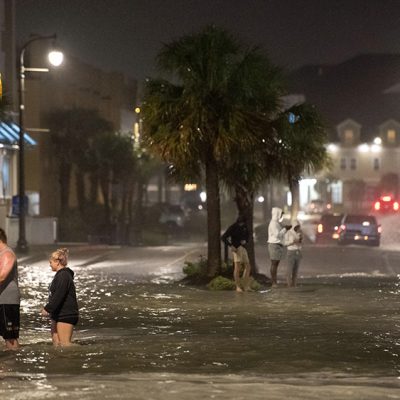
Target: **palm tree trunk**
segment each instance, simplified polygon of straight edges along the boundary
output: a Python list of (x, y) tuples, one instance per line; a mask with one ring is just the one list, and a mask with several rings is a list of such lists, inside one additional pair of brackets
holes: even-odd
[(65, 162), (61, 161), (59, 168), (59, 182), (60, 188), (59, 192), (60, 194), (60, 215), (65, 215), (69, 207), (70, 182), (71, 172), (71, 168), (70, 163)]
[(291, 216), (291, 221), (294, 222), (297, 218), (299, 210), (299, 182), (297, 178), (292, 178), (290, 179), (289, 180), (289, 186), (292, 197)]
[(221, 265), (221, 246), (220, 241), (221, 231), (220, 208), (219, 179), (216, 161), (212, 155), (206, 160), (205, 167), (206, 178), (207, 206), (207, 222), (208, 244), (208, 254), (207, 273), (209, 277), (214, 277), (219, 273)]
[(85, 189), (84, 180), (84, 176), (80, 171), (76, 171), (75, 175), (76, 177), (76, 187), (77, 193), (78, 207), (82, 217), (85, 217), (86, 203)]
[(254, 200), (254, 193), (246, 190), (246, 188), (240, 185), (235, 185), (235, 200), (238, 210), (238, 214), (245, 217), (246, 223), (247, 228), (249, 233), (249, 239), (248, 243), (246, 247), (248, 252), (249, 259), (251, 267), (251, 272), (253, 275), (256, 271), (256, 265), (254, 245), (253, 232), (253, 222)]
[(90, 175), (90, 186), (89, 203), (91, 207), (96, 206), (98, 197), (98, 189), (99, 181), (97, 172), (91, 172)]

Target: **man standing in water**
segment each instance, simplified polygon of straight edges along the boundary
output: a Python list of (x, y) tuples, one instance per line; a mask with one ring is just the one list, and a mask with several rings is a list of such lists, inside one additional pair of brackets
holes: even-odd
[(272, 207), (271, 220), (269, 224), (268, 231), (268, 247), (269, 255), (271, 262), (271, 267), (270, 271), (271, 273), (272, 287), (277, 287), (277, 275), (278, 267), (280, 262), (284, 257), (284, 237), (286, 233), (292, 226), (285, 226), (281, 225), (283, 217), (283, 213), (282, 209), (277, 207)]
[(18, 284), (18, 276), (17, 259), (13, 251), (7, 244), (7, 237), (4, 230), (0, 228), (0, 335), (4, 338), (5, 342), (6, 348), (11, 350), (15, 350), (19, 348), (19, 344), (18, 340), (19, 336), (20, 318), (20, 294)]
[[(250, 264), (247, 251), (245, 247), (249, 238), (249, 234), (244, 217), (239, 215), (236, 222), (230, 226), (222, 236), (221, 239), (225, 244), (231, 247), (234, 265), (234, 279), (236, 286), (236, 291), (241, 292), (249, 290)], [(245, 268), (242, 276), (244, 286), (243, 290), (240, 285), (240, 274), (242, 266)]]

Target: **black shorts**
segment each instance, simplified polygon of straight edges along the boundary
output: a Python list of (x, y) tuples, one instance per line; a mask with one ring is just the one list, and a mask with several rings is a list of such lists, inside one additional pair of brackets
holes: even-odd
[(67, 323), (72, 325), (76, 325), (78, 323), (79, 317), (75, 316), (69, 316), (71, 317), (65, 316), (66, 317), (61, 316), (61, 317), (54, 318), (54, 321), (57, 322)]
[(0, 304), (0, 334), (5, 340), (12, 339), (19, 339), (20, 317), (20, 306), (17, 304)]

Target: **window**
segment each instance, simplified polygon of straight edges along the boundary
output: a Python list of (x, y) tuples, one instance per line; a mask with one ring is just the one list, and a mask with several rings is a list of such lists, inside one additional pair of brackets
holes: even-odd
[(2, 161), (1, 166), (1, 185), (0, 187), (1, 191), (0, 196), (2, 199), (9, 198), (11, 195), (10, 180), (10, 159), (8, 155), (3, 155), (2, 159), (0, 160)]
[(331, 183), (330, 187), (331, 193), (331, 199), (334, 204), (338, 204), (342, 203), (343, 199), (342, 183), (340, 180), (339, 182)]
[(374, 158), (373, 161), (373, 170), (378, 171), (380, 168), (380, 159), (378, 158)]
[(353, 143), (353, 130), (349, 129), (346, 129), (344, 132), (344, 139), (345, 143), (349, 144)]
[(341, 158), (340, 163), (340, 169), (345, 170), (346, 168), (346, 158)]
[(387, 132), (387, 137), (388, 143), (393, 144), (396, 142), (396, 131), (393, 129), (389, 129)]
[(351, 170), (355, 170), (356, 168), (356, 159), (354, 158), (353, 157), (350, 161), (350, 166)]

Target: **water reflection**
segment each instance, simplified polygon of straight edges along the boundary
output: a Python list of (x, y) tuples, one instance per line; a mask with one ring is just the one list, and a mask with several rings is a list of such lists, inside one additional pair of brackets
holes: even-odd
[(400, 289), (398, 282), (384, 278), (328, 277), (305, 281), (301, 288), (269, 290), (263, 293), (238, 294), (231, 292), (211, 292), (196, 288), (189, 288), (176, 283), (135, 282), (126, 275), (98, 275), (95, 271), (76, 267), (76, 282), (81, 310), (81, 319), (75, 338), (78, 345), (67, 349), (54, 349), (51, 344), (48, 321), (39, 315), (40, 307), (46, 302), (48, 285), (52, 277), (47, 266), (21, 267), (22, 310), (22, 348), (16, 355), (4, 352), (0, 353), (1, 369), (3, 373), (36, 376), (97, 374), (154, 373), (166, 372), (184, 374), (240, 374), (248, 376), (279, 374), (324, 373), (333, 376), (340, 374), (356, 376), (378, 376), (395, 377), (400, 375), (400, 347), (398, 314)]

